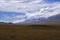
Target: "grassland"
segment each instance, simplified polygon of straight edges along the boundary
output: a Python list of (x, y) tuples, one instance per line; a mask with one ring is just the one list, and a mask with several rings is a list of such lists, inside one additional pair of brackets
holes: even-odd
[(32, 26), (26, 25), (22, 25), (24, 26), (20, 25), (0, 25), (0, 40), (60, 40), (60, 26), (54, 26), (42, 25), (33, 25), (35, 26), (31, 25)]

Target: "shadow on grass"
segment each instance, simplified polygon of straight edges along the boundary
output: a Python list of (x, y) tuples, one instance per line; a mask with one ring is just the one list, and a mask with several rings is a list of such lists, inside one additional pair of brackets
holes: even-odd
[(56, 26), (46, 25), (29, 25), (29, 27), (31, 27), (33, 29), (47, 29), (56, 28)]

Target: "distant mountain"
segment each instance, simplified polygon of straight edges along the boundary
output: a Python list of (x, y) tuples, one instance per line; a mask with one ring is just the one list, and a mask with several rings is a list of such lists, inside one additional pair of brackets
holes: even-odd
[(6, 24), (14, 24), (10, 22), (8, 23), (4, 22), (0, 22), (0, 26), (2, 23), (3, 25)]
[(45, 18), (31, 18), (33, 19), (29, 19), (24, 22), (32, 22), (30, 23), (35, 22), (42, 22), (46, 20)]
[(60, 15), (54, 15), (56, 16), (52, 16), (47, 19), (43, 18), (39, 18), (35, 19), (36, 18), (26, 20), (26, 21), (22, 23), (17, 23), (20, 24), (25, 24), (29, 25), (27, 24), (32, 25), (52, 25), (57, 24), (55, 25), (60, 25)]
[(7, 24), (4, 22), (0, 22), (0, 24)]
[(46, 19), (44, 18), (32, 18), (25, 20), (25, 21), (20, 23), (20, 22), (16, 24), (31, 24), (40, 23), (46, 21)]
[(60, 15), (54, 15), (56, 16), (52, 16), (47, 19), (47, 20), (54, 21), (60, 21)]
[(47, 24), (56, 25), (54, 24), (59, 25), (60, 25), (60, 15), (54, 15), (56, 16), (52, 16), (48, 18), (45, 22)]

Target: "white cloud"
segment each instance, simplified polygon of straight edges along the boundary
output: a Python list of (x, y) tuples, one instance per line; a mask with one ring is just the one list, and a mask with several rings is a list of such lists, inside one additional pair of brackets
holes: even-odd
[(11, 23), (20, 23), (25, 21), (27, 19), (17, 20), (19, 19), (15, 20)]
[[(3, 1), (0, 0), (0, 11), (7, 11), (12, 12), (10, 11), (15, 12), (27, 12), (34, 11), (34, 12), (40, 9), (40, 5), (42, 5), (37, 3), (43, 1), (41, 0), (25, 0), (13, 1), (14, 0), (10, 1), (11, 0), (7, 1), (1, 0)], [(38, 6), (39, 9), (37, 9)], [(30, 2), (25, 2), (28, 1)], [(22, 1), (22, 2), (21, 3), (21, 1)], [(26, 3), (23, 3), (24, 2)]]
[(32, 13), (26, 13), (26, 14), (28, 17), (28, 19), (33, 18), (43, 18), (43, 17), (47, 18), (51, 16), (53, 16), (59, 14), (60, 14), (59, 10), (60, 12), (60, 3), (55, 3), (50, 6), (45, 8), (40, 8), (42, 9), (38, 12)]
[[(23, 16), (18, 15), (11, 18), (14, 20), (11, 22), (15, 23), (19, 22), (23, 22), (28, 19), (35, 18), (43, 18), (43, 17), (47, 18), (51, 16), (53, 16), (59, 14), (60, 14), (60, 3), (57, 2), (52, 4), (46, 3), (42, 0), (7, 0), (9, 1), (5, 0), (0, 0), (0, 11), (13, 12), (17, 12), (18, 13), (22, 12), (26, 14)], [(7, 18), (7, 17), (6, 16), (6, 18)], [(9, 16), (9, 18), (10, 18), (10, 17)]]

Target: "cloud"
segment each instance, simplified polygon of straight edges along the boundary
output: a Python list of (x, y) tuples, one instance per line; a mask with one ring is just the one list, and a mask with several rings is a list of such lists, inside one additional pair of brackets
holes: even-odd
[[(37, 19), (37, 18), (46, 18), (46, 19), (51, 16), (57, 15), (60, 14), (59, 10), (60, 11), (60, 2), (57, 1), (57, 2), (53, 0), (53, 3), (51, 3), (52, 1), (50, 2), (48, 0), (45, 0), (45, 1), (44, 0), (9, 0), (7, 1), (7, 0), (0, 0), (0, 11), (5, 11), (5, 12), (17, 12), (15, 14), (12, 14), (12, 13), (8, 13), (8, 15), (5, 15), (6, 13), (3, 15), (6, 16), (3, 18), (6, 21), (7, 19), (9, 22), (18, 23), (18, 22), (23, 22), (27, 20), (32, 18), (36, 18)], [(12, 14), (12, 16), (9, 16), (10, 14)], [(25, 15), (21, 15), (21, 13)], [(48, 2), (49, 2), (49, 3)], [(15, 14), (16, 14), (16, 15)], [(4, 18), (5, 18), (5, 19)]]
[(60, 5), (59, 7), (60, 3), (55, 3), (53, 4), (52, 5), (45, 8), (41, 8), (41, 10), (34, 13), (27, 13), (25, 14), (29, 17), (27, 18), (38, 17), (43, 17), (47, 18), (51, 16), (53, 16), (59, 14), (60, 14), (59, 10), (60, 12)]
[(1, 13), (0, 16), (0, 22), (10, 22), (14, 23), (18, 22), (19, 19), (21, 23), (22, 21), (22, 20), (26, 19), (26, 17), (24, 13), (20, 13), (8, 12), (0, 12)]
[[(15, 0), (10, 1), (6, 1), (2, 0), (1, 2), (0, 0), (0, 11), (4, 11), (13, 12), (32, 12), (33, 11), (34, 12), (40, 9), (40, 5), (42, 5), (37, 3), (43, 1), (41, 0), (28, 0), (24, 1), (26, 0), (22, 0), (14, 1)], [(39, 9), (37, 9), (38, 6)], [(28, 1), (30, 2), (25, 2)], [(22, 1), (22, 2), (21, 3), (21, 1)]]

